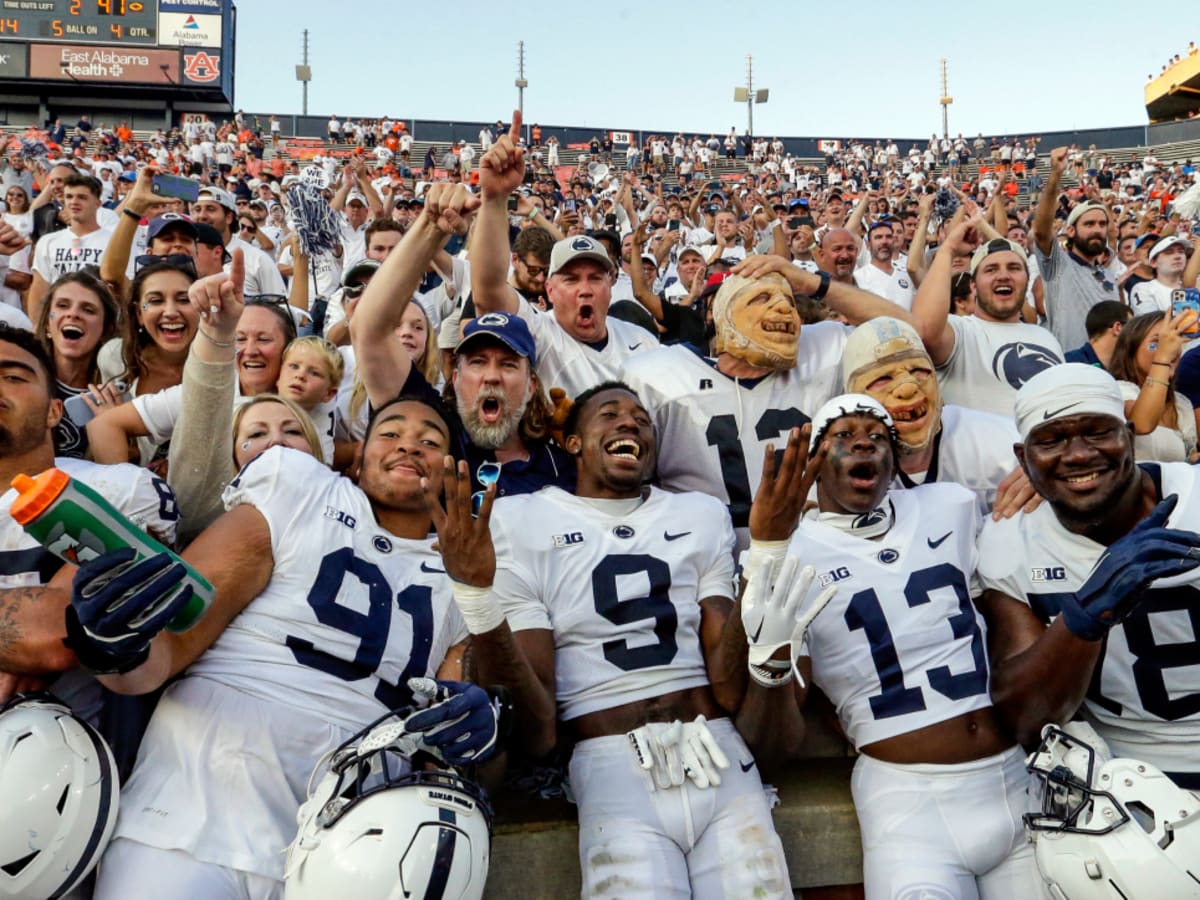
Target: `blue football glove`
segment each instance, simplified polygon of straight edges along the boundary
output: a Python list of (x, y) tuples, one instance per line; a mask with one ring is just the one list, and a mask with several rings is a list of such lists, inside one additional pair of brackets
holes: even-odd
[(1068, 631), (1085, 640), (1100, 641), (1110, 628), (1124, 620), (1143, 600), (1152, 581), (1186, 573), (1200, 565), (1200, 533), (1166, 528), (1164, 524), (1177, 503), (1178, 495), (1171, 495), (1159, 503), (1150, 515), (1127, 534), (1112, 544), (1096, 563), (1087, 579), (1078, 591), (1063, 598), (1061, 613)]
[(407, 733), (420, 733), (422, 742), (449, 764), (459, 766), (480, 762), (494, 753), (500, 733), (501, 704), (476, 684), (438, 680), (428, 707), (412, 714), (404, 721)]
[(187, 569), (164, 552), (136, 563), (134, 548), (121, 548), (98, 557), (80, 568), (73, 581), (71, 604), (66, 613), (67, 643), (85, 667), (102, 674), (126, 672), (142, 664), (148, 656), (150, 642), (189, 601), (193, 592), (191, 585), (177, 587), (187, 576)]

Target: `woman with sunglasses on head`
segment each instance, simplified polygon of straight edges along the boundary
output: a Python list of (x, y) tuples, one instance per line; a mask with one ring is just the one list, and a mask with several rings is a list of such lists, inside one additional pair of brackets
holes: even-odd
[[(188, 290), (197, 277), (190, 257), (177, 256), (159, 257), (139, 257), (120, 335), (107, 342), (99, 353), (100, 376), (107, 382), (120, 377), (135, 398), (150, 396), (179, 384), (189, 348), (196, 335), (199, 313), (188, 300)], [(138, 428), (140, 417), (132, 407), (123, 405), (112, 409), (106, 408), (88, 424), (88, 438), (97, 462), (128, 462), (128, 437), (137, 437), (141, 465), (148, 465), (165, 458), (165, 441), (146, 439), (147, 432)]]
[[(35, 332), (54, 360), (56, 377), (55, 396), (64, 402), (64, 415), (54, 430), (57, 456), (85, 458), (88, 448), (86, 422), (107, 408), (119, 406), (127, 399), (118, 382), (104, 380), (101, 376), (98, 360), (101, 345), (116, 332), (120, 318), (120, 309), (108, 286), (93, 274), (82, 271), (65, 274), (50, 286)], [(82, 398), (83, 410), (70, 402), (75, 396)]]
[(6, 210), (2, 218), (20, 233), (23, 237), (27, 238), (31, 236), (33, 228), (33, 217), (30, 208), (30, 198), (24, 188), (19, 185), (9, 185), (4, 192), (4, 201)]
[(1176, 316), (1156, 312), (1137, 316), (1124, 325), (1117, 339), (1108, 369), (1118, 382), (1125, 404), (1126, 417), (1134, 428), (1134, 452), (1137, 461), (1197, 462), (1197, 418), (1191, 402), (1175, 389), (1175, 372), (1184, 344), (1191, 336), (1185, 333), (1196, 327), (1196, 314), (1186, 311)]

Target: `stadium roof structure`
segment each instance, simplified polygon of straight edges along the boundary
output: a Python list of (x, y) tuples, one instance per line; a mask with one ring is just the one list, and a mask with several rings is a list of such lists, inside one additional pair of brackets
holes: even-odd
[(1200, 109), (1200, 54), (1193, 54), (1183, 58), (1158, 77), (1146, 84), (1144, 91), (1145, 104), (1151, 122), (1169, 121), (1186, 117)]

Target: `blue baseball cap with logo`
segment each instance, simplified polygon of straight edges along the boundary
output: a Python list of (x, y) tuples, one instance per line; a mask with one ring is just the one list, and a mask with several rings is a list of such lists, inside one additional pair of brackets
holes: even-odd
[(147, 240), (152, 241), (163, 231), (169, 229), (181, 231), (189, 235), (194, 239), (198, 237), (196, 226), (192, 219), (184, 215), (177, 213), (168, 212), (151, 219), (148, 224), (147, 233)]
[(526, 322), (517, 316), (499, 312), (490, 312), (472, 320), (465, 326), (462, 337), (455, 349), (455, 353), (461, 353), (474, 340), (481, 338), (490, 338), (500, 342), (519, 355), (528, 359), (531, 366), (536, 365), (536, 349), (534, 340)]

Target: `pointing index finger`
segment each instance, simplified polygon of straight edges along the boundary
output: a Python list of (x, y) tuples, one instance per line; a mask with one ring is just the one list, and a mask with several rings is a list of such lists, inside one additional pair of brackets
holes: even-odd
[(521, 110), (517, 109), (513, 111), (512, 122), (509, 133), (509, 136), (515, 146), (520, 138), (522, 123), (522, 115)]

